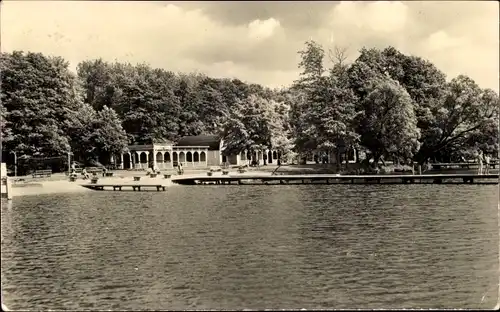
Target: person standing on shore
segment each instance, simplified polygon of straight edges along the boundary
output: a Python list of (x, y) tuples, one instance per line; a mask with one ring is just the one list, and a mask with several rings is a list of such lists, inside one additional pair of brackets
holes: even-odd
[(483, 156), (482, 151), (479, 151), (477, 155), (477, 159), (479, 167), (478, 168), (478, 175), (482, 175), (483, 171)]
[(87, 172), (86, 168), (85, 167), (83, 168), (81, 173), (84, 178), (85, 179), (89, 179), (90, 177), (88, 173)]
[(487, 154), (485, 154), (484, 157), (485, 165), (485, 169), (484, 167), (485, 174), (489, 174), (490, 164), (490, 156)]

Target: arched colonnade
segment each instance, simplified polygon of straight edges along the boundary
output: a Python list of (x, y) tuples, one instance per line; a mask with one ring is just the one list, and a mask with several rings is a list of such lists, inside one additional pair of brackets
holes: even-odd
[(279, 151), (267, 149), (265, 150), (251, 152), (246, 150), (241, 152), (238, 156), (239, 157), (239, 161), (242, 165), (245, 164), (251, 164), (252, 159), (253, 160), (257, 160), (262, 166), (265, 157), (266, 159), (266, 164), (277, 164), (277, 160), (282, 157), (281, 156), (281, 152)]
[(154, 151), (138, 150), (121, 154), (119, 168), (124, 169), (147, 169), (155, 166), (158, 170), (167, 169), (174, 169), (180, 161), (184, 167), (207, 167), (207, 150), (203, 149), (181, 149), (177, 148), (176, 150), (163, 151), (152, 150)]

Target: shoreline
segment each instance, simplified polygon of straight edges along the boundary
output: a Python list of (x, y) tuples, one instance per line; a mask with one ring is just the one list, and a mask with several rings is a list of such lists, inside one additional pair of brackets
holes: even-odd
[[(34, 179), (26, 177), (16, 177), (24, 180), (16, 182), (13, 178), (12, 189), (12, 197), (67, 193), (74, 193), (91, 192), (93, 191), (81, 185), (90, 184), (90, 180), (77, 179), (75, 182), (70, 182), (67, 176), (63, 174), (55, 174), (49, 179)], [(128, 185), (141, 184), (161, 184), (167, 187), (178, 186), (171, 181), (181, 177), (193, 177), (206, 176), (206, 170), (186, 170), (183, 175), (174, 175), (169, 179), (165, 179), (162, 174), (154, 178), (146, 176), (145, 171), (125, 172), (118, 172), (117, 177), (99, 177), (99, 183)], [(259, 173), (260, 174), (270, 174), (270, 172), (256, 170), (252, 170), (240, 175)], [(141, 176), (141, 181), (134, 181), (133, 176)], [(222, 172), (214, 172), (214, 176), (222, 175)], [(237, 174), (237, 170), (231, 170), (230, 173)]]
[[(89, 180), (78, 179), (74, 182), (70, 182), (67, 176), (63, 173), (57, 173), (48, 178), (42, 178), (34, 179), (30, 176), (18, 177), (9, 177), (12, 181), (12, 197), (40, 195), (50, 194), (91, 192), (92, 190), (86, 188), (81, 185), (86, 184), (90, 184)], [(99, 182), (112, 184), (114, 183), (126, 185), (141, 184), (160, 184), (171, 187), (177, 184), (172, 181), (179, 178), (202, 177), (206, 177), (207, 168), (201, 169), (189, 169), (185, 170), (183, 175), (178, 175), (171, 171), (163, 172), (155, 178), (151, 178), (146, 175), (146, 171), (136, 171), (120, 170), (114, 171), (117, 176), (111, 177), (99, 177)], [(332, 166), (324, 165), (317, 166), (313, 165), (285, 165), (278, 168), (277, 174), (307, 175), (312, 174), (332, 174)], [(257, 168), (251, 167), (246, 169), (246, 173), (238, 173), (236, 168), (230, 168), (229, 175), (269, 175), (279, 167), (275, 165), (269, 165)], [(431, 170), (424, 173), (427, 174), (452, 174), (458, 172), (462, 173), (473, 172), (477, 170)], [(172, 173), (171, 179), (164, 179), (163, 174)], [(221, 171), (213, 172), (213, 176), (223, 175)], [(137, 182), (132, 179), (137, 176), (141, 176), (141, 181)], [(493, 174), (498, 173), (498, 169), (492, 171)], [(391, 173), (398, 175), (403, 175), (406, 173)], [(385, 174), (376, 174), (379, 175), (387, 175)]]

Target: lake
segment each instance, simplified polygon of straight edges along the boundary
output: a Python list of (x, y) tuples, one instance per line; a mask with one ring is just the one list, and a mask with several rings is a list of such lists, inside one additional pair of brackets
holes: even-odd
[(4, 303), (12, 310), (38, 309), (96, 310), (211, 309), (268, 309), (416, 308), (492, 308), (498, 301), (499, 259), (498, 187), (481, 185), (330, 185), (222, 186), (171, 186), (164, 192), (90, 192), (16, 197), (10, 206), (3, 200), (1, 213), (2, 291)]

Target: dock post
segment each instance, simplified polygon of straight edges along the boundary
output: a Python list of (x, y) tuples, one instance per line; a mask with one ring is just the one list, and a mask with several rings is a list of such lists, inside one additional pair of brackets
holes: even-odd
[(420, 164), (418, 167), (418, 172), (420, 176), (422, 173), (422, 167)]

